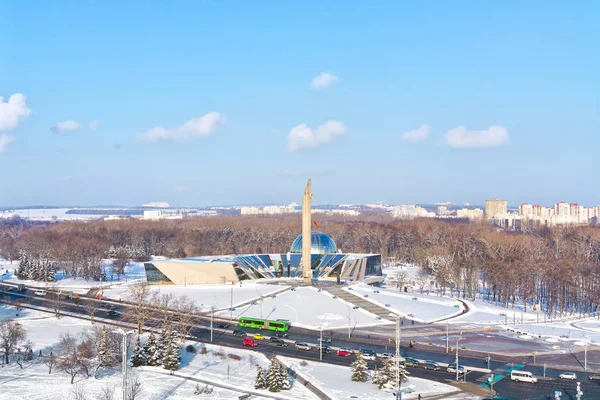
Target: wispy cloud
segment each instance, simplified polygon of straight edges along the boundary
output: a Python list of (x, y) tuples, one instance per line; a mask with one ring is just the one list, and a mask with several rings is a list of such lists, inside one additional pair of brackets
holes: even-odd
[(91, 130), (97, 130), (100, 126), (100, 124), (98, 120), (94, 120), (88, 123), (88, 129)]
[(190, 189), (182, 185), (177, 185), (179, 186), (175, 186), (174, 191), (180, 193), (184, 192), (188, 192), (189, 190)]
[(14, 135), (8, 134), (0, 134), (0, 153), (1, 153), (5, 152), (9, 145), (14, 142), (16, 141), (16, 137)]
[(401, 138), (406, 141), (414, 142), (426, 140), (431, 132), (431, 127), (427, 124), (422, 124), (418, 129), (405, 132), (401, 135)]
[(292, 152), (305, 148), (313, 148), (332, 141), (339, 136), (344, 135), (347, 129), (341, 121), (333, 120), (329, 120), (325, 123), (314, 130), (303, 123), (293, 128), (288, 135), (288, 150)]
[(0, 97), (0, 131), (7, 131), (14, 130), (18, 125), (21, 120), (26, 118), (32, 113), (31, 109), (27, 107), (26, 100), (26, 96), (20, 93), (15, 93), (10, 96), (7, 102), (5, 102), (3, 97)]
[(501, 126), (491, 126), (486, 130), (469, 130), (464, 126), (459, 126), (447, 132), (444, 136), (446, 144), (455, 148), (476, 148), (495, 147), (509, 144), (510, 142), (508, 131), (507, 129)]
[(192, 119), (186, 122), (178, 127), (174, 128), (155, 127), (149, 130), (145, 133), (138, 136), (138, 140), (154, 142), (161, 140), (173, 140), (186, 139), (194, 137), (202, 137), (207, 136), (214, 132), (217, 128), (225, 122), (225, 117), (222, 113), (216, 112), (210, 112), (200, 117)]
[(338, 81), (340, 81), (338, 77), (332, 74), (325, 72), (323, 72), (312, 79), (310, 86), (311, 88), (316, 91), (324, 89), (331, 86)]
[(80, 130), (80, 124), (77, 122), (73, 120), (68, 120), (66, 121), (57, 123), (50, 129), (54, 132), (57, 132), (64, 135), (64, 134), (68, 134), (75, 133)]

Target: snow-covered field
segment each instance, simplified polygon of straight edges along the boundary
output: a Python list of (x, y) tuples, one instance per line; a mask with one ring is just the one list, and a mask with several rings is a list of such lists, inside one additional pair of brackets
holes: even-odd
[(515, 321), (520, 322), (522, 317), (523, 322), (537, 321), (538, 315), (534, 312), (529, 311), (525, 312), (522, 312), (522, 307), (507, 308), (479, 299), (473, 301), (462, 299), (469, 307), (469, 312), (465, 314), (449, 320), (450, 323), (471, 323), (494, 324), (502, 324)]
[[(600, 333), (587, 332), (567, 322), (560, 322), (534, 324), (519, 324), (513, 325), (509, 324), (507, 328), (514, 331), (521, 339), (525, 335), (532, 336), (537, 338), (541, 337), (548, 342), (574, 342), (575, 345), (583, 346), (587, 337), (588, 343), (600, 343)], [(585, 324), (585, 322), (579, 322), (577, 325)]]
[[(306, 366), (301, 366), (299, 360), (285, 357), (278, 357), (289, 367), (334, 399), (355, 399), (388, 400), (394, 397), (392, 391), (379, 389), (369, 381), (363, 383), (351, 381), (351, 368), (323, 363), (314, 361), (308, 362)], [(470, 396), (464, 393), (460, 393), (455, 387), (436, 382), (418, 378), (409, 378), (408, 382), (402, 384), (403, 399), (416, 399), (418, 395), (427, 396), (436, 395), (448, 400), (453, 399), (477, 399), (477, 396)]]
[(343, 290), (345, 290), (373, 303), (386, 308), (400, 315), (407, 316), (411, 319), (422, 322), (430, 322), (460, 314), (463, 309), (462, 304), (456, 300), (451, 298), (425, 294), (413, 293), (406, 293), (391, 289), (377, 288), (364, 284), (357, 284)]
[[(333, 296), (327, 292), (310, 287), (300, 287), (293, 291), (288, 291), (273, 298), (269, 297), (254, 305), (238, 308), (234, 312), (234, 317), (249, 317), (269, 319), (273, 320), (280, 319), (289, 320), (293, 325), (310, 329), (317, 329), (321, 327), (328, 329), (371, 326), (391, 323), (390, 321), (380, 320), (373, 314), (361, 309), (353, 309), (353, 305)], [(220, 314), (229, 316), (229, 311)]]

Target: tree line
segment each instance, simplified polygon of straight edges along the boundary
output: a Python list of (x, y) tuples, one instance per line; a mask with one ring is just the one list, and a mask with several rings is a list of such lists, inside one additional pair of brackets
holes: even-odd
[[(414, 284), (424, 288), (427, 281), (434, 281), (441, 294), (471, 298), (483, 293), (486, 299), (507, 306), (521, 304), (526, 308), (537, 307), (549, 314), (597, 312), (600, 294), (600, 227), (546, 227), (525, 232), (506, 232), (485, 223), (450, 223), (441, 220), (421, 219), (403, 221), (382, 215), (351, 217), (316, 215), (320, 229), (334, 239), (339, 249), (345, 252), (378, 253), (389, 263), (409, 263), (418, 265), (423, 269)], [(110, 274), (119, 278), (124, 272), (124, 266), (131, 260), (143, 261), (154, 255), (176, 258), (203, 255), (258, 253), (285, 253), (301, 230), (300, 218), (295, 215), (276, 216), (224, 216), (178, 220), (148, 221), (131, 219), (112, 221), (78, 222), (62, 222), (46, 226), (0, 225), (0, 252), (7, 260), (18, 260), (24, 253), (30, 260), (50, 260), (68, 276), (93, 280), (101, 277), (100, 266), (102, 259), (110, 258), (114, 261)]]

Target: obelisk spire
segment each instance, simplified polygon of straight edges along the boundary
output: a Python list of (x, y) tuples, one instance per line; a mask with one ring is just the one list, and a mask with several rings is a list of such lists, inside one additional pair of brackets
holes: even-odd
[(312, 277), (311, 260), (311, 230), (312, 226), (311, 215), (311, 202), (312, 198), (311, 187), (311, 181), (309, 178), (306, 186), (302, 201), (302, 257), (303, 277), (306, 284), (310, 283)]

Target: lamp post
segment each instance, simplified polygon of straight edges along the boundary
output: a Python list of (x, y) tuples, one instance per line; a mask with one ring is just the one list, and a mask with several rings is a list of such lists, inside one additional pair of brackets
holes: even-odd
[(402, 396), (401, 392), (400, 371), (400, 340), (401, 336), (400, 325), (400, 316), (396, 314), (390, 313), (389, 315), (396, 318), (396, 338), (395, 342), (396, 346), (395, 360), (396, 374), (396, 400), (401, 400)]
[(115, 333), (121, 334), (123, 338), (122, 347), (122, 399), (125, 400), (127, 399), (127, 335), (136, 332), (135, 330), (124, 331), (122, 328), (117, 328), (119, 329), (112, 331)]
[(458, 383), (459, 379), (459, 349), (458, 349), (460, 337), (459, 336), (456, 340), (456, 353), (455, 358), (456, 376), (456, 380)]
[(320, 340), (319, 344), (320, 350), (320, 360), (322, 360), (323, 356), (323, 330), (322, 326), (319, 327), (320, 331)]
[(587, 335), (584, 331), (584, 371), (587, 371)]

